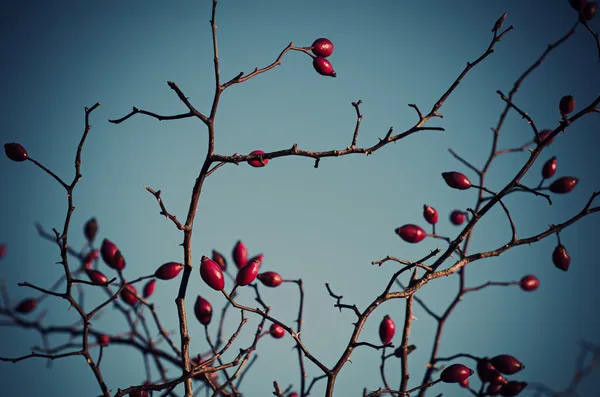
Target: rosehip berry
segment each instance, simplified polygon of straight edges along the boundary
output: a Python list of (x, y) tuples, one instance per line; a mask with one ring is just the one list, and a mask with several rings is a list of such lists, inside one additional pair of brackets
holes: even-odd
[(239, 286), (244, 286), (248, 285), (253, 282), (256, 278), (258, 274), (260, 262), (257, 260), (253, 260), (239, 270), (236, 277), (236, 281)]
[(137, 295), (136, 297), (137, 292), (136, 288), (132, 285), (128, 284), (121, 290), (120, 296), (123, 301), (127, 304), (133, 307), (137, 304), (138, 300)]
[(227, 263), (226, 260), (222, 254), (215, 250), (213, 250), (212, 253), (212, 260), (219, 264), (223, 271), (225, 271), (227, 267)]
[(412, 224), (407, 224), (401, 227), (400, 227), (395, 230), (396, 234), (405, 241), (411, 243), (417, 243), (423, 240), (426, 236), (426, 232), (420, 227), (416, 225)]
[(27, 314), (32, 312), (37, 306), (37, 300), (30, 298), (28, 298), (23, 300), (19, 303), (15, 309), (18, 313)]
[(207, 325), (211, 322), (213, 310), (212, 305), (205, 299), (199, 296), (198, 296), (195, 303), (194, 308), (194, 312), (196, 317), (201, 324)]
[(465, 378), (463, 381), (459, 382), (459, 385), (464, 388), (469, 388), (469, 378)]
[(452, 364), (443, 370), (440, 376), (441, 380), (446, 383), (458, 383), (463, 381), (473, 374), (473, 371), (469, 368), (461, 364)]
[(8, 158), (14, 161), (19, 162), (25, 161), (28, 157), (28, 153), (24, 147), (18, 143), (7, 143), (4, 145), (5, 153)]
[(323, 38), (319, 38), (313, 42), (312, 47), (312, 52), (317, 56), (321, 57), (325, 57), (325, 58), (329, 56), (333, 53), (334, 47), (333, 43), (329, 39)]
[(483, 383), (488, 382), (491, 375), (493, 375), (494, 371), (496, 371), (494, 367), (486, 357), (477, 361), (476, 371), (480, 379)]
[(507, 383), (500, 389), (500, 395), (504, 397), (512, 397), (516, 396), (527, 386), (526, 382), (511, 381)]
[(582, 17), (586, 20), (588, 21), (592, 19), (595, 15), (597, 10), (597, 3), (593, 2), (586, 3), (582, 10), (582, 15), (580, 15), (580, 21), (582, 21)]
[(100, 254), (99, 250), (95, 249), (88, 253), (84, 259), (84, 261), (85, 263), (94, 261), (98, 258)]
[(102, 334), (97, 337), (97, 343), (100, 345), (105, 347), (109, 345), (110, 339), (110, 337), (106, 334)]
[(574, 97), (570, 95), (569, 95), (562, 97), (559, 103), (559, 110), (562, 115), (566, 115), (573, 112), (575, 107), (575, 104)]
[(248, 255), (247, 250), (244, 244), (240, 241), (238, 241), (234, 247), (232, 252), (232, 256), (235, 264), (238, 269), (239, 269), (246, 265), (248, 260)]
[(125, 266), (125, 261), (120, 251), (116, 245), (111, 241), (105, 238), (102, 243), (100, 252), (103, 260), (108, 266), (116, 270), (123, 270)]
[[(269, 161), (269, 159), (257, 159), (253, 160), (249, 160), (247, 163), (253, 167), (263, 167), (267, 165)], [(256, 150), (252, 152), (248, 155), (257, 155), (264, 154), (265, 152), (261, 150)]]
[(549, 187), (549, 190), (554, 193), (561, 194), (565, 194), (571, 192), (575, 187), (579, 181), (579, 178), (567, 176), (556, 179)]
[(263, 260), (264, 256), (263, 254), (260, 254), (255, 256), (250, 259), (248, 259), (247, 263), (250, 263), (254, 261), (258, 261), (259, 263), (259, 268), (261, 264), (262, 265)]
[(156, 284), (156, 280), (149, 280), (145, 285), (143, 289), (143, 298), (146, 299), (150, 297), (154, 292)]
[(273, 338), (278, 339), (282, 338), (285, 334), (285, 329), (277, 324), (273, 323), (270, 327), (269, 332), (270, 334)]
[(6, 254), (7, 248), (5, 244), (0, 244), (0, 261)]
[(528, 275), (523, 277), (520, 281), (520, 286), (523, 291), (527, 291), (529, 292), (537, 290), (539, 286), (540, 282), (538, 278), (536, 276), (532, 275)]
[(268, 287), (274, 288), (275, 287), (279, 286), (282, 282), (283, 281), (281, 277), (278, 273), (270, 271), (269, 271), (257, 275), (257, 277), (262, 284)]
[(554, 130), (547, 129), (540, 132), (539, 133), (539, 140), (537, 136), (536, 136), (535, 140), (534, 140), (536, 144), (545, 143), (548, 145), (549, 145), (553, 142), (554, 138), (551, 139), (546, 142), (546, 141), (549, 136), (553, 131)]
[(463, 224), (466, 218), (466, 217), (465, 213), (459, 210), (453, 210), (450, 215), (450, 219), (451, 223), (457, 226), (459, 226)]
[(169, 280), (175, 278), (180, 273), (184, 266), (183, 264), (174, 262), (169, 262), (160, 266), (155, 272), (154, 276), (162, 280)]
[(102, 272), (95, 270), (87, 270), (87, 274), (91, 281), (96, 284), (102, 284), (107, 283), (108, 279)]
[(559, 244), (554, 250), (552, 255), (552, 259), (555, 266), (559, 269), (564, 271), (568, 271), (570, 264), (570, 257), (566, 249), (563, 245)]
[(442, 173), (442, 176), (449, 187), (460, 190), (465, 190), (471, 188), (471, 183), (469, 179), (462, 173), (453, 171), (454, 172), (446, 172)]
[(323, 57), (318, 56), (314, 58), (313, 62), (313, 66), (316, 71), (320, 74), (326, 76), (336, 77), (336, 73), (333, 68), (331, 64), (327, 59)]
[(587, 0), (569, 0), (569, 2), (572, 8), (577, 11), (581, 11), (586, 4), (587, 2)]
[(395, 332), (395, 325), (393, 321), (389, 315), (385, 315), (380, 325), (379, 330), (379, 334), (381, 342), (385, 345), (390, 343), (394, 336)]
[(555, 156), (552, 157), (552, 158), (547, 161), (544, 165), (542, 169), (542, 174), (543, 178), (547, 179), (552, 178), (555, 174), (557, 170), (557, 160)]
[(208, 286), (218, 291), (223, 290), (225, 286), (225, 282), (223, 273), (220, 266), (214, 261), (204, 256), (203, 256), (201, 260), (200, 273), (201, 277), (205, 282)]
[(86, 238), (89, 242), (93, 241), (97, 233), (98, 229), (98, 224), (96, 218), (93, 217), (86, 222), (84, 226), (84, 234)]
[(502, 373), (508, 375), (512, 375), (524, 369), (525, 367), (521, 362), (517, 360), (514, 356), (506, 354), (501, 354), (503, 355), (498, 355), (492, 358), (490, 361), (495, 368)]
[(498, 370), (494, 369), (495, 370), (491, 370), (488, 374), (488, 382), (492, 384), (498, 384), (502, 385), (508, 382), (507, 381), (507, 380)]
[(430, 224), (435, 225), (438, 221), (438, 214), (437, 210), (430, 206), (424, 204), (423, 215), (426, 221)]
[(299, 396), (297, 392), (293, 392), (287, 395), (289, 396), (286, 397), (297, 397)]
[(499, 395), (500, 391), (504, 385), (502, 384), (490, 384), (492, 383), (488, 384), (486, 391), (486, 394), (490, 396), (495, 396)]

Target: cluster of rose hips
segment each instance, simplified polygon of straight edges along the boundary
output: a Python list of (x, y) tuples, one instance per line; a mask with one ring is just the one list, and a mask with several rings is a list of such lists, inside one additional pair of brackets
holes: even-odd
[(569, 0), (570, 5), (575, 11), (579, 12), (579, 17), (581, 22), (587, 21), (592, 19), (595, 15), (597, 10), (597, 2), (589, 2), (586, 0)]
[(507, 380), (503, 375), (512, 375), (522, 370), (526, 367), (513, 356), (506, 354), (501, 354), (490, 359), (486, 357), (477, 360), (477, 364), (476, 371), (483, 385), (487, 383), (486, 395), (493, 396), (500, 395), (504, 397), (510, 397), (517, 396), (527, 386), (527, 382), (511, 381)]
[(330, 62), (326, 58), (330, 56), (333, 53), (334, 47), (333, 43), (328, 39), (324, 38), (319, 38), (312, 43), (311, 50), (315, 56), (313, 59), (313, 66), (317, 73), (327, 76), (336, 77), (336, 73), (333, 68)]

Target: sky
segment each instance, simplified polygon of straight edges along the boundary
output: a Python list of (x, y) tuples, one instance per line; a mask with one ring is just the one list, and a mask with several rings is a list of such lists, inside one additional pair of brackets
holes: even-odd
[[(450, 148), (479, 167), (489, 154), (493, 128), (504, 105), (495, 90), (508, 93), (516, 79), (549, 45), (566, 33), (577, 19), (566, 0), (470, 2), (346, 1), (272, 1), (221, 1), (217, 13), (219, 56), (223, 80), (270, 64), (289, 43), (308, 47), (316, 38), (328, 37), (336, 47), (330, 58), (338, 77), (319, 76), (306, 53), (287, 53), (279, 67), (224, 92), (216, 119), (216, 152), (227, 155), (298, 147), (307, 150), (343, 149), (351, 143), (356, 117), (352, 102), (362, 99), (359, 147), (373, 146), (393, 126), (396, 133), (410, 128), (418, 119), (409, 102), (427, 112), (467, 65), (487, 50), (494, 22), (507, 11), (505, 26), (514, 26), (489, 56), (469, 73), (439, 111), (444, 115), (427, 123), (446, 131), (422, 131), (371, 154), (322, 159), (317, 170), (312, 159), (297, 157), (274, 158), (265, 168), (225, 165), (207, 179), (197, 211), (193, 239), (194, 268), (187, 293), (192, 353), (207, 350), (202, 328), (190, 312), (196, 296), (201, 293), (219, 311), (226, 300), (203, 283), (198, 273), (200, 258), (215, 249), (230, 257), (235, 242), (242, 239), (251, 255), (264, 253), (263, 269), (279, 272), (284, 278), (303, 280), (306, 295), (302, 337), (307, 348), (327, 366), (336, 363), (352, 332), (353, 313), (338, 311), (325, 288), (325, 281), (348, 303), (363, 309), (382, 292), (397, 265), (371, 266), (371, 262), (390, 255), (414, 261), (446, 243), (429, 238), (418, 244), (405, 244), (393, 230), (410, 222), (426, 227), (421, 210), (426, 203), (441, 213), (437, 233), (453, 238), (462, 230), (447, 221), (450, 211), (475, 206), (477, 191), (449, 190), (439, 174), (459, 170), (474, 180), (476, 176), (448, 153)], [(127, 260), (126, 279), (147, 275), (167, 261), (183, 262), (182, 233), (160, 215), (156, 201), (143, 186), (160, 189), (168, 210), (185, 220), (192, 188), (205, 156), (207, 132), (200, 120), (159, 121), (138, 114), (118, 126), (107, 121), (130, 113), (132, 106), (162, 114), (177, 114), (187, 110), (166, 83), (174, 80), (200, 112), (209, 113), (214, 91), (209, 1), (152, 2), (111, 0), (102, 2), (8, 2), (0, 12), (2, 141), (24, 144), (30, 156), (71, 182), (75, 152), (84, 129), (84, 107), (101, 102), (90, 118), (92, 128), (82, 153), (82, 178), (74, 193), (75, 206), (69, 236), (71, 247), (84, 247), (83, 224), (93, 216), (99, 220), (98, 244), (104, 237), (116, 242)], [(555, 237), (468, 265), (466, 285), (473, 286), (489, 281), (513, 281), (532, 273), (542, 281), (539, 290), (528, 294), (516, 287), (490, 288), (466, 296), (447, 323), (442, 338), (440, 356), (467, 353), (479, 356), (514, 354), (527, 368), (510, 379), (542, 383), (559, 391), (571, 380), (580, 339), (600, 344), (599, 295), (595, 273), (598, 216), (590, 215), (560, 234), (572, 260), (568, 273), (555, 268), (551, 260)], [(62, 227), (66, 210), (65, 191), (31, 162), (17, 163), (1, 158), (0, 241), (8, 247), (0, 269), (14, 303), (33, 294), (16, 283), (27, 281), (48, 288), (61, 274), (57, 245), (39, 237), (34, 226), (37, 221), (47, 230)], [(581, 180), (572, 193), (553, 197), (553, 205), (534, 195), (516, 194), (506, 198), (520, 238), (533, 235), (578, 213), (598, 186), (599, 114), (590, 114), (574, 124), (545, 149), (522, 182), (537, 186), (544, 160), (558, 156), (558, 176), (576, 176)], [(524, 82), (514, 101), (542, 128), (555, 128), (559, 122), (558, 103), (562, 95), (574, 95), (577, 111), (595, 99), (600, 91), (597, 54), (592, 36), (579, 25), (574, 36), (558, 49)], [(95, 396), (101, 393), (82, 357), (56, 360), (49, 369), (43, 359), (0, 364), (3, 395)], [(271, 395), (273, 381), (298, 389), (298, 364), (291, 337), (260, 339), (256, 363), (243, 382), (247, 395)], [(340, 374), (334, 396), (359, 396), (381, 386), (379, 350), (358, 348)], [(103, 353), (102, 372), (112, 391), (144, 382), (144, 362), (138, 351), (111, 345)], [(416, 304), (410, 342), (418, 347), (410, 356), (411, 388), (420, 384), (431, 347), (436, 323)], [(470, 253), (499, 247), (510, 239), (510, 225), (499, 207), (485, 216), (476, 227)], [(37, 333), (3, 325), (0, 329), (0, 356), (21, 356), (42, 343)], [(291, 325), (297, 316), (298, 292), (293, 284), (263, 292), (274, 316)], [(382, 318), (388, 313), (399, 327), (393, 342), (399, 346), (405, 301), (396, 299), (380, 306), (368, 320), (359, 340), (379, 344), (377, 329)], [(527, 160), (527, 151), (500, 156), (490, 169), (485, 187), (498, 192)], [(440, 314), (458, 290), (458, 277), (449, 277), (426, 284), (416, 295)], [(163, 323), (175, 332), (178, 280), (159, 282), (153, 299)], [(532, 139), (531, 127), (512, 111), (501, 134), (498, 148), (515, 148)], [(42, 323), (70, 325), (79, 317), (64, 301), (48, 298), (36, 310), (47, 313)], [(124, 331), (121, 314), (107, 308), (91, 327), (113, 334)], [(234, 348), (248, 347), (259, 319), (252, 315)], [(457, 386), (438, 384), (427, 395), (471, 395)], [(400, 362), (389, 360), (385, 366), (392, 385), (400, 381)], [(591, 376), (581, 383), (580, 396), (593, 396), (598, 384)], [(102, 302), (102, 293), (86, 286), (86, 308)], [(239, 303), (255, 306), (252, 290), (240, 291)], [(232, 333), (239, 318), (237, 313), (227, 318), (226, 330)], [(321, 381), (310, 394), (322, 395), (325, 384)], [(307, 364), (309, 380), (321, 372)], [(56, 337), (50, 340), (55, 347), (67, 340)], [(172, 367), (167, 374), (175, 378), (180, 372)], [(100, 270), (115, 276), (103, 263)], [(598, 19), (590, 27), (599, 31)]]

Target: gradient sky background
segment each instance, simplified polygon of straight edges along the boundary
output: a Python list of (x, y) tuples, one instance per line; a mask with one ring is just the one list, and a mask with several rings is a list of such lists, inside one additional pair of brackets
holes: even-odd
[[(362, 309), (380, 293), (397, 266), (372, 267), (371, 261), (391, 255), (414, 261), (444, 243), (436, 239), (409, 246), (394, 234), (394, 228), (410, 222), (426, 226), (421, 214), (425, 202), (440, 211), (439, 233), (453, 237), (461, 230), (447, 221), (451, 209), (473, 207), (477, 192), (449, 190), (439, 174), (455, 169), (476, 177), (447, 153), (450, 147), (479, 167), (488, 156), (493, 127), (504, 105), (495, 90), (509, 91), (515, 79), (552, 43), (568, 31), (577, 17), (565, 1), (410, 2), (406, 1), (222, 1), (217, 17), (222, 79), (270, 64), (289, 42), (308, 47), (317, 37), (328, 37), (336, 45), (331, 61), (339, 76), (335, 79), (317, 75), (305, 53), (288, 53), (280, 67), (225, 92), (217, 117), (216, 151), (223, 154), (246, 153), (258, 148), (269, 151), (297, 146), (311, 150), (343, 149), (350, 144), (356, 117), (350, 102), (362, 99), (363, 120), (358, 145), (371, 146), (393, 126), (398, 133), (412, 126), (417, 117), (408, 102), (428, 111), (468, 62), (477, 58), (488, 46), (494, 21), (507, 11), (506, 24), (516, 27), (496, 46), (496, 52), (475, 68), (441, 109), (445, 118), (432, 120), (428, 125), (445, 127), (445, 132), (423, 131), (366, 157), (361, 155), (323, 159), (317, 170), (309, 158), (278, 158), (262, 169), (226, 165), (207, 180), (196, 219), (193, 246), (194, 270), (188, 291), (188, 314), (198, 293), (204, 295), (218, 311), (225, 299), (205, 286), (198, 274), (199, 258), (214, 248), (229, 255), (236, 240), (243, 239), (251, 254), (265, 253), (262, 269), (279, 271), (285, 278), (303, 278), (306, 288), (304, 343), (327, 366), (335, 363), (351, 335), (353, 315), (335, 310), (323, 284), (329, 280), (334, 291)], [(101, 2), (8, 2), (0, 10), (2, 141), (23, 143), (31, 155), (70, 182), (76, 147), (83, 131), (85, 106), (102, 103), (91, 116), (92, 130), (84, 148), (81, 183), (76, 188), (70, 242), (75, 248), (83, 247), (82, 225), (94, 215), (100, 224), (98, 239), (109, 238), (121, 247), (128, 264), (124, 277), (146, 276), (166, 261), (182, 261), (182, 234), (159, 214), (157, 203), (143, 185), (162, 190), (168, 210), (185, 220), (191, 190), (205, 154), (206, 130), (199, 120), (163, 122), (139, 115), (117, 126), (106, 120), (123, 116), (134, 106), (167, 115), (187, 110), (165, 82), (175, 80), (197, 108), (208, 113), (213, 94), (209, 1), (155, 2), (113, 0)], [(561, 234), (572, 259), (571, 270), (562, 273), (551, 264), (554, 237), (469, 266), (467, 284), (516, 280), (532, 272), (542, 280), (535, 294), (516, 288), (490, 288), (465, 298), (446, 325), (440, 355), (464, 352), (479, 355), (514, 354), (528, 367), (513, 379), (542, 382), (558, 390), (570, 381), (580, 339), (600, 343), (599, 294), (595, 273), (598, 216), (590, 216)], [(2, 184), (0, 239), (9, 249), (0, 265), (14, 303), (33, 292), (16, 286), (22, 280), (49, 287), (61, 273), (56, 245), (39, 238), (33, 224), (38, 221), (48, 230), (62, 227), (67, 206), (63, 189), (31, 163), (19, 164), (0, 158)], [(550, 208), (542, 198), (520, 194), (506, 199), (522, 238), (575, 215), (599, 186), (599, 114), (582, 118), (542, 154), (523, 182), (536, 186), (544, 160), (558, 156), (558, 176), (571, 175), (582, 178), (574, 193), (556, 197)], [(574, 37), (561, 47), (528, 79), (515, 99), (535, 120), (540, 128), (556, 128), (559, 117), (557, 105), (562, 95), (574, 94), (579, 110), (600, 93), (597, 55), (592, 37), (580, 26)], [(50, 370), (42, 359), (0, 364), (1, 395), (96, 396), (100, 391), (82, 357), (57, 360)], [(258, 361), (244, 382), (247, 396), (271, 395), (273, 381), (298, 386), (297, 357), (290, 337), (279, 340), (265, 338), (259, 343)], [(357, 396), (381, 386), (379, 351), (359, 347), (338, 378), (335, 396)], [(137, 352), (114, 346), (105, 350), (101, 368), (111, 390), (144, 382), (143, 360)], [(435, 329), (433, 321), (417, 304), (411, 339), (418, 349), (410, 356), (411, 388), (420, 383)], [(492, 210), (477, 226), (470, 253), (495, 248), (509, 240), (510, 230), (502, 211)], [(42, 342), (38, 334), (4, 326), (0, 330), (0, 356), (21, 356)], [(275, 316), (290, 324), (296, 317), (298, 293), (294, 285), (263, 292)], [(164, 324), (173, 331), (178, 327), (174, 299), (180, 281), (159, 282), (154, 299)], [(427, 284), (418, 295), (440, 314), (457, 290), (457, 276)], [(527, 159), (527, 153), (504, 155), (492, 167), (487, 181), (489, 189), (500, 190)], [(401, 328), (405, 301), (388, 301), (370, 317), (360, 340), (378, 343), (378, 323), (388, 313)], [(500, 148), (515, 147), (531, 139), (531, 128), (512, 112), (501, 135)], [(50, 309), (44, 323), (70, 324), (79, 317), (64, 302), (48, 298), (38, 311)], [(113, 334), (124, 330), (121, 315), (107, 309), (93, 327)], [(190, 315), (191, 349), (195, 353), (208, 349), (200, 325)], [(455, 385), (437, 385), (427, 395), (471, 395)], [(247, 347), (258, 319), (253, 316), (234, 348)], [(399, 382), (399, 362), (387, 361), (387, 375), (392, 384)], [(581, 386), (580, 396), (595, 395), (598, 383), (589, 377)], [(86, 308), (101, 302), (103, 295), (88, 288)], [(255, 306), (252, 292), (243, 290), (238, 301)], [(232, 331), (240, 317), (233, 314), (227, 323)], [(308, 364), (309, 377), (320, 375), (318, 368)], [(321, 396), (325, 384), (320, 382), (312, 394)]]

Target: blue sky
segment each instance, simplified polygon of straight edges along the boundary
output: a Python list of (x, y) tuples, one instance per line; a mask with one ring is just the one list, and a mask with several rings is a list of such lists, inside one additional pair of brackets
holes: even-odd
[[(220, 309), (224, 298), (205, 287), (196, 270), (201, 257), (216, 249), (228, 255), (239, 238), (252, 254), (265, 253), (262, 268), (304, 280), (306, 295), (303, 341), (328, 366), (336, 362), (352, 331), (352, 313), (338, 313), (324, 286), (325, 281), (348, 302), (364, 309), (383, 289), (396, 266), (373, 267), (370, 262), (390, 255), (414, 261), (444, 243), (430, 238), (412, 246), (400, 240), (393, 229), (410, 222), (426, 226), (421, 214), (423, 204), (433, 205), (440, 213), (439, 233), (454, 238), (461, 230), (447, 222), (450, 211), (474, 206), (477, 192), (449, 190), (439, 174), (452, 169), (476, 177), (447, 153), (450, 147), (479, 167), (488, 156), (493, 127), (504, 105), (495, 90), (509, 91), (516, 78), (552, 43), (568, 31), (576, 19), (567, 1), (527, 2), (513, 0), (484, 2), (322, 1), (283, 2), (262, 0), (253, 2), (221, 1), (217, 17), (221, 74), (224, 79), (270, 64), (288, 43), (309, 47), (315, 38), (328, 37), (336, 46), (331, 61), (339, 77), (333, 79), (316, 74), (307, 55), (292, 51), (276, 69), (224, 92), (216, 122), (216, 152), (226, 154), (279, 150), (294, 145), (309, 150), (343, 149), (350, 144), (356, 120), (352, 102), (361, 99), (363, 118), (358, 146), (372, 146), (392, 125), (397, 133), (412, 126), (417, 118), (410, 102), (428, 111), (464, 68), (487, 48), (495, 20), (507, 11), (506, 24), (516, 27), (497, 45), (495, 52), (469, 73), (440, 111), (445, 117), (428, 123), (447, 131), (422, 131), (368, 156), (356, 155), (322, 160), (317, 170), (309, 158), (274, 158), (266, 168), (226, 165), (207, 180), (197, 212), (193, 244), (194, 269), (188, 292), (188, 309), (200, 293)], [(162, 190), (168, 209), (185, 220), (193, 185), (205, 155), (206, 127), (196, 119), (162, 122), (138, 115), (117, 126), (106, 121), (127, 114), (133, 106), (165, 115), (187, 110), (165, 83), (174, 80), (197, 108), (208, 114), (214, 91), (209, 1), (155, 2), (107, 2), (7, 3), (0, 14), (2, 141), (21, 142), (36, 160), (71, 181), (75, 151), (84, 128), (83, 107), (101, 103), (90, 119), (93, 126), (83, 151), (82, 182), (76, 187), (70, 241), (77, 249), (85, 244), (80, 229), (92, 215), (99, 219), (99, 237), (117, 242), (127, 259), (126, 279), (149, 274), (163, 263), (183, 260), (182, 234), (160, 216), (158, 206), (143, 185)], [(469, 266), (467, 284), (516, 280), (532, 272), (542, 280), (535, 294), (515, 288), (490, 288), (465, 298), (447, 324), (442, 341), (441, 356), (462, 352), (478, 355), (514, 354), (528, 367), (514, 378), (542, 382), (557, 389), (568, 385), (581, 338), (599, 343), (600, 325), (596, 304), (600, 297), (594, 276), (597, 217), (589, 216), (560, 235), (573, 260), (567, 274), (551, 265), (554, 237)], [(31, 163), (20, 164), (0, 159), (2, 182), (0, 241), (7, 244), (7, 254), (0, 264), (14, 302), (32, 293), (15, 285), (23, 280), (48, 287), (61, 273), (56, 246), (39, 238), (33, 224), (38, 221), (48, 230), (62, 225), (67, 207), (63, 189)], [(540, 156), (523, 182), (537, 186), (543, 161), (558, 156), (558, 176), (574, 175), (581, 179), (573, 193), (555, 197), (552, 207), (536, 196), (516, 194), (505, 200), (516, 220), (519, 238), (532, 235), (579, 212), (598, 185), (600, 131), (597, 113), (577, 122)], [(597, 55), (592, 37), (580, 26), (574, 36), (550, 56), (523, 85), (515, 100), (543, 128), (555, 128), (559, 119), (558, 102), (566, 93), (574, 95), (579, 110), (598, 96)], [(42, 360), (0, 365), (5, 395), (96, 395), (100, 392), (83, 358), (56, 360), (50, 370)], [(271, 394), (273, 380), (298, 387), (297, 359), (290, 337), (278, 341), (267, 337), (259, 343), (258, 360), (244, 382), (249, 395)], [(379, 351), (358, 348), (338, 379), (335, 395), (361, 395), (363, 387), (373, 390), (380, 386)], [(109, 386), (114, 390), (144, 381), (143, 358), (136, 352), (111, 345), (104, 353), (102, 369)], [(417, 305), (411, 339), (418, 349), (410, 356), (411, 388), (421, 381), (436, 324)], [(500, 208), (488, 213), (475, 230), (471, 253), (496, 247), (508, 241), (511, 232)], [(293, 284), (263, 292), (273, 314), (289, 324), (296, 318), (298, 295)], [(0, 356), (20, 356), (41, 343), (39, 334), (1, 327)], [(501, 156), (491, 168), (486, 187), (499, 191), (527, 159), (527, 152)], [(456, 291), (458, 280), (452, 277), (425, 285), (418, 295), (440, 314)], [(159, 282), (154, 299), (163, 322), (175, 331), (178, 320), (174, 302), (179, 282)], [(531, 129), (516, 113), (510, 113), (500, 139), (499, 148), (516, 147), (531, 139)], [(379, 323), (387, 313), (400, 325), (404, 314), (404, 301), (391, 301), (378, 308), (367, 324), (360, 340), (376, 342)], [(44, 323), (71, 324), (77, 317), (62, 301), (46, 299), (39, 310), (49, 310)], [(109, 310), (92, 326), (113, 334), (123, 330), (123, 319)], [(202, 327), (191, 317), (192, 352), (206, 351)], [(455, 386), (436, 385), (430, 394), (469, 395)], [(248, 346), (257, 319), (252, 317), (236, 348)], [(388, 376), (395, 385), (400, 373), (399, 362), (387, 362)], [(581, 384), (580, 395), (591, 395), (597, 387), (591, 378)], [(86, 306), (101, 302), (103, 294), (89, 290)], [(252, 292), (242, 291), (239, 301), (254, 306)], [(238, 315), (228, 318), (228, 330), (234, 330)], [(309, 377), (321, 374), (316, 367), (308, 366)], [(319, 384), (312, 395), (321, 395), (325, 384)]]

